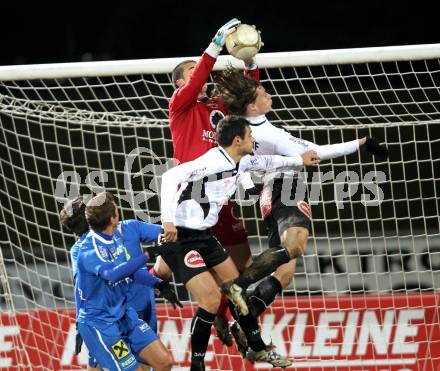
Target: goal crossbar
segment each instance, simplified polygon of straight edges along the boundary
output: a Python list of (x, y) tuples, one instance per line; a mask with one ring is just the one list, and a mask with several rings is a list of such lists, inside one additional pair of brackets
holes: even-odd
[[(379, 62), (398, 61), (409, 61), (440, 58), (440, 43), (436, 44), (428, 44), (401, 46), (357, 48), (328, 50), (268, 53), (261, 53), (256, 56), (256, 61), (260, 68), (270, 68), (286, 66), (298, 67), (307, 66)], [(67, 78), (117, 76), (126, 75), (170, 73), (179, 62), (189, 59), (198, 59), (199, 57), (181, 57), (175, 58), (140, 59), (135, 60), (62, 63), (55, 63), (12, 66), (0, 66), (0, 81)], [(213, 70), (221, 70), (230, 64), (240, 67), (242, 62), (230, 56), (220, 56)]]

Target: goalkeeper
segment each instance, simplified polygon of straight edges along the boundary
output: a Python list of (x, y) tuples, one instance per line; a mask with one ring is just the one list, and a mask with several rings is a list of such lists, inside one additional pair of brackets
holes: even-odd
[[(60, 214), (62, 224), (72, 231), (81, 236), (80, 238), (71, 249), (72, 265), (75, 280), (78, 272), (78, 256), (82, 242), (88, 236), (89, 228), (85, 216), (85, 205), (83, 201), (83, 197), (80, 196), (75, 199), (67, 203)], [(121, 234), (126, 253), (126, 258), (137, 258), (142, 255), (142, 251), (140, 247), (139, 233), (143, 241), (156, 241), (161, 231), (161, 226), (154, 225), (134, 220), (128, 220), (119, 223), (118, 229), (116, 235)], [(129, 287), (126, 294), (129, 306), (136, 310), (139, 318), (146, 322), (155, 333), (157, 333), (157, 324), (154, 294), (154, 288), (133, 282)], [(160, 291), (161, 295), (171, 302), (175, 307), (176, 305), (182, 306), (168, 282), (157, 279), (157, 283), (153, 286)], [(91, 367), (97, 367), (97, 361), (91, 356), (89, 356), (89, 365), (88, 370), (96, 370)], [(75, 354), (79, 353), (82, 340), (78, 334)], [(78, 318), (79, 302), (80, 298), (77, 298), (77, 316)], [(142, 369), (146, 366), (142, 365)]]
[[(300, 169), (262, 174), (264, 187), (260, 195), (260, 209), (268, 230), (269, 249), (261, 254), (256, 262), (252, 265), (237, 279), (224, 285), (224, 291), (232, 301), (240, 306), (245, 302), (240, 299), (250, 284), (266, 277), (248, 298), (250, 309), (255, 316), (261, 314), (273, 301), (278, 293), (287, 286), (293, 277), (296, 264), (296, 258), (304, 254), (311, 226), (311, 212), (306, 196), (306, 188), (299, 178)], [(272, 99), (257, 79), (242, 74), (239, 70), (228, 68), (216, 77), (216, 89), (229, 113), (245, 117), (250, 123), (255, 141), (255, 154), (263, 155), (303, 156), (309, 154), (313, 165), (323, 160), (343, 156), (355, 152), (362, 146), (369, 152), (384, 158), (389, 154), (387, 148), (378, 144), (374, 138), (364, 138), (342, 143), (322, 146), (294, 137), (285, 129), (274, 126), (265, 115), (272, 109)], [(294, 204), (286, 204), (286, 200), (294, 200)], [(247, 307), (238, 307), (242, 311), (248, 311)], [(276, 270), (275, 275), (269, 275)]]
[[(210, 149), (217, 146), (217, 142), (215, 138), (215, 128), (220, 119), (224, 117), (226, 112), (220, 100), (215, 97), (207, 97), (207, 82), (217, 58), (221, 52), (225, 43), (226, 36), (235, 30), (240, 21), (236, 19), (232, 19), (220, 28), (198, 62), (191, 60), (186, 60), (178, 64), (174, 69), (172, 75), (172, 81), (176, 88), (169, 102), (169, 110), (170, 128), (174, 150), (174, 157), (180, 164), (194, 160), (205, 153)], [(229, 202), (222, 207), (217, 225), (213, 227), (213, 233), (229, 254), (240, 271), (251, 264), (251, 253), (246, 231), (242, 222), (233, 215), (233, 202)], [(226, 312), (228, 307), (227, 300), (223, 297), (214, 325), (218, 336), (223, 343), (228, 346), (232, 346), (232, 339), (226, 318)], [(245, 72), (258, 80), (259, 74), (258, 67), (251, 61), (247, 61)], [(170, 274), (157, 269), (159, 276), (165, 278)], [(233, 328), (236, 339), (238, 329)]]

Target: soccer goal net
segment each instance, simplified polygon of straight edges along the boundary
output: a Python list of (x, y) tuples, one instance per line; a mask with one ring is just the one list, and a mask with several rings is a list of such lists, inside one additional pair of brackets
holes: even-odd
[[(268, 115), (271, 121), (282, 125), (296, 136), (321, 144), (336, 143), (371, 134), (388, 145), (391, 157), (381, 162), (362, 152), (322, 163), (318, 168), (305, 170), (313, 216), (312, 234), (304, 257), (299, 259), (293, 282), (261, 317), (263, 337), (274, 344), (279, 352), (292, 358), (297, 370), (436, 370), (440, 361), (439, 287), (440, 283), (440, 44), (412, 46), (263, 54), (257, 56), (263, 85), (273, 98), (273, 111)], [(60, 226), (58, 214), (65, 201), (77, 195), (108, 190), (117, 196), (123, 218), (136, 218), (159, 223), (159, 193), (161, 176), (171, 165), (173, 154), (168, 122), (168, 101), (173, 91), (169, 73), (177, 63), (187, 58), (0, 67), (0, 368), (11, 370), (76, 370), (85, 368), (87, 352), (74, 356), (74, 305), (72, 276), (69, 249), (76, 239)], [(171, 351), (175, 361), (175, 371), (189, 367), (190, 324), (194, 306), (183, 287), (176, 287), (186, 306), (180, 311), (158, 301), (159, 332), (162, 340)], [(236, 196), (237, 212), (246, 223), (253, 253), (257, 254), (267, 246), (266, 231), (255, 199), (247, 198), (239, 191)], [(229, 370), (268, 368), (264, 363), (251, 365), (242, 361), (235, 348), (225, 348), (212, 333), (206, 369)], [(239, 62), (220, 56), (215, 69)]]

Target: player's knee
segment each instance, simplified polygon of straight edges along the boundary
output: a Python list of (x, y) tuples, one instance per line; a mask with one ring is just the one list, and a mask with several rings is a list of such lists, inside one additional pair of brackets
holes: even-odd
[(221, 301), (221, 295), (219, 289), (216, 287), (214, 287), (208, 290), (207, 290), (205, 295), (199, 299), (199, 306), (211, 313), (216, 313), (220, 305)]
[(167, 351), (167, 354), (162, 357), (161, 358), (154, 368), (154, 370), (159, 371), (170, 371), (173, 365), (173, 360), (170, 354)]
[(294, 227), (286, 230), (283, 236), (283, 243), (284, 247), (288, 250), (290, 255), (292, 259), (296, 259), (304, 254), (306, 248), (308, 237), (308, 231), (304, 228), (298, 227)]
[(154, 270), (157, 276), (164, 280), (170, 280), (172, 274), (171, 270), (165, 262), (161, 257), (159, 257), (154, 265)]
[(171, 355), (169, 351), (162, 345), (162, 346), (155, 350), (155, 355), (148, 361), (146, 362), (156, 371), (170, 371), (173, 365), (173, 360)]

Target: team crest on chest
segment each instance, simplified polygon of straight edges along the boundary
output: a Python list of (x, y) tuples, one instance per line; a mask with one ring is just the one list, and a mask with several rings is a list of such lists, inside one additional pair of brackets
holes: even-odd
[(184, 260), (185, 265), (190, 268), (197, 268), (204, 267), (205, 263), (203, 259), (200, 254), (196, 251), (195, 250), (191, 250), (185, 255)]
[(225, 116), (222, 111), (218, 110), (212, 110), (210, 113), (210, 123), (213, 129), (215, 129), (218, 123), (221, 119), (225, 117)]

